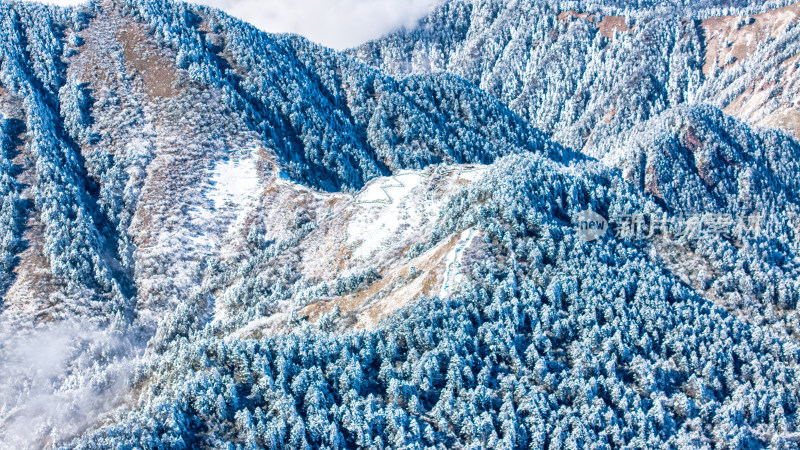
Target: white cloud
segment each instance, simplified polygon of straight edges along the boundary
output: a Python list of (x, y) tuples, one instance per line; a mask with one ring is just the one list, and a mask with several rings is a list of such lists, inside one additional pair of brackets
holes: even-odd
[[(263, 30), (276, 33), (297, 33), (324, 45), (338, 49), (348, 48), (382, 36), (402, 27), (411, 27), (441, 0), (238, 0), (198, 0), (197, 2), (221, 9), (232, 15), (249, 22)], [(47, 0), (43, 2), (65, 6), (85, 3), (89, 0)]]
[(40, 325), (35, 329), (27, 330), (0, 328), (0, 424), (0, 449), (42, 448), (49, 440), (61, 441), (77, 434), (96, 423), (98, 418), (121, 406), (129, 393), (137, 355), (121, 331), (110, 328), (98, 328), (85, 319), (80, 322), (67, 321)]
[(402, 27), (411, 27), (430, 10), (437, 0), (274, 0), (266, 2), (262, 0), (200, 0), (201, 3), (219, 8), (237, 17), (247, 21), (266, 31), (278, 33), (297, 33), (312, 40), (337, 49), (348, 48), (382, 36)]

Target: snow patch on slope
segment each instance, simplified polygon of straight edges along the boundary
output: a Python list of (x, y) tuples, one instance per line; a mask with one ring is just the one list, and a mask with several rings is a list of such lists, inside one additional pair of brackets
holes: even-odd
[[(185, 215), (175, 217), (164, 226), (156, 229), (149, 243), (137, 247), (139, 261), (150, 261), (169, 262), (169, 273), (141, 282), (143, 291), (163, 291), (168, 288), (188, 297), (198, 290), (206, 265), (225, 252), (231, 252), (228, 236), (241, 226), (247, 213), (255, 207), (256, 201), (263, 189), (258, 172), (260, 153), (258, 148), (246, 147), (231, 154), (230, 158), (216, 163), (211, 170), (203, 174), (203, 183), (186, 196)], [(173, 165), (175, 161), (159, 161), (158, 164)]]
[(212, 201), (215, 209), (219, 210), (227, 208), (239, 208), (251, 204), (258, 196), (260, 184), (257, 168), (257, 150), (253, 149), (249, 157), (244, 159), (228, 160), (217, 164), (212, 173), (211, 183), (213, 187), (206, 196)]
[(386, 249), (391, 243), (400, 241), (404, 231), (413, 232), (419, 229), (425, 217), (437, 217), (439, 206), (436, 202), (425, 201), (412, 194), (425, 178), (421, 174), (413, 171), (403, 171), (393, 176), (380, 178), (370, 182), (356, 198), (356, 204), (360, 206), (354, 215), (347, 229), (347, 244), (352, 250), (354, 258), (367, 260), (374, 252)]
[(192, 223), (205, 232), (198, 233), (194, 238), (201, 240), (210, 238), (209, 234), (219, 238), (234, 229), (254, 206), (263, 189), (258, 170), (259, 150), (253, 147), (244, 157), (235, 157), (216, 163), (211, 172), (207, 186), (202, 195), (204, 202), (192, 211)]
[[(406, 170), (389, 177), (378, 178), (370, 182), (355, 198), (357, 209), (351, 218), (347, 231), (347, 244), (355, 258), (365, 260), (371, 258), (375, 253), (388, 250), (402, 242), (415, 241), (413, 234), (419, 232), (427, 222), (438, 218), (444, 200), (450, 194), (442, 192), (438, 196), (424, 185), (429, 181), (425, 172)], [(444, 174), (458, 185), (470, 184), (481, 179), (487, 170), (486, 166), (472, 165), (447, 168)]]

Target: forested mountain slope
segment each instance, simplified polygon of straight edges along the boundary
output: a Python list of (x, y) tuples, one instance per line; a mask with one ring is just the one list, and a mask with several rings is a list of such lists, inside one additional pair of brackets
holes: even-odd
[(704, 296), (736, 313), (745, 320), (761, 324), (777, 324), (777, 330), (797, 334), (799, 324), (793, 317), (794, 301), (786, 302), (785, 294), (795, 289), (785, 289), (786, 283), (797, 283), (796, 249), (798, 234), (798, 160), (800, 148), (796, 140), (779, 130), (755, 129), (713, 107), (705, 105), (675, 107), (615, 138), (606, 141), (604, 164), (618, 168), (621, 176), (674, 216), (704, 217), (708, 226), (720, 226), (731, 217), (760, 217), (762, 227), (771, 229), (771, 236), (750, 248), (740, 245), (732, 239), (722, 245), (704, 240), (675, 243), (656, 242), (656, 247), (667, 267)]
[[(795, 7), (742, 1), (447, 2), (414, 28), (341, 54), (297, 36), (267, 34), (213, 9), (162, 0), (124, 0), (67, 8), (0, 2), (0, 374), (0, 443), (11, 448), (164, 448), (437, 447), (540, 448), (761, 447), (790, 448), (798, 443), (798, 332), (798, 143), (790, 133), (794, 108)], [(575, 226), (587, 208), (610, 220), (639, 213), (678, 222), (691, 215), (712, 214), (739, 222), (760, 213), (755, 228), (702, 237), (624, 236), (617, 228), (588, 243)]]
[[(153, 193), (171, 185), (175, 196), (183, 195), (183, 187), (198, 188), (199, 174), (208, 170), (211, 162), (243, 147), (262, 146), (289, 177), (326, 190), (358, 189), (369, 179), (404, 167), (421, 168), (432, 163), (491, 162), (496, 156), (523, 151), (544, 151), (558, 156), (567, 151), (553, 144), (500, 104), (463, 81), (446, 75), (416, 77), (397, 81), (300, 38), (270, 36), (215, 12), (154, 3), (145, 5), (101, 6), (79, 12), (49, 11), (40, 7), (5, 7), (6, 44), (2, 68), (7, 99), (19, 106), (7, 115), (9, 126), (25, 123), (30, 141), (22, 151), (25, 161), (13, 170), (31, 173), (38, 215), (30, 219), (44, 232), (44, 252), (56, 276), (73, 287), (85, 285), (123, 298), (133, 270), (130, 255), (135, 221), (176, 220), (189, 205), (180, 205), (178, 198), (153, 198)], [(139, 236), (137, 244), (151, 245), (152, 236)], [(73, 187), (66, 193), (61, 190), (66, 182)], [(99, 254), (117, 245), (111, 254)], [(30, 230), (16, 227), (18, 235)]]
[(565, 2), (473, 0), (444, 3), (412, 30), (402, 31), (352, 50), (348, 53), (394, 75), (447, 72), (462, 76), (506, 103), (510, 108), (564, 145), (590, 152), (606, 139), (679, 104), (709, 102), (738, 117), (755, 123), (798, 130), (796, 72), (798, 6), (787, 3), (743, 2), (693, 2), (690, 8), (675, 2), (619, 2)]
[(624, 181), (606, 176), (591, 165), (569, 170), (535, 155), (502, 159), (478, 183), (451, 202), (442, 232), (476, 227), (484, 237), (468, 250), (466, 288), (447, 299), (426, 299), (367, 332), (336, 334), (337, 314), (331, 313), (316, 326), (298, 324), (299, 332), (253, 340), (229, 340), (215, 336), (213, 327), (198, 331), (196, 323), (178, 323), (167, 356), (152, 369), (157, 375), (143, 402), (143, 411), (76, 443), (86, 449), (122, 442), (135, 446), (220, 446), (232, 440), (246, 446), (455, 446), (465, 444), (488, 447), (582, 447), (596, 442), (608, 446), (702, 446), (717, 443), (790, 445), (795, 435), (797, 344), (736, 319), (702, 299), (658, 267), (657, 263), (637, 246), (610, 238), (590, 246), (583, 245), (572, 226), (558, 218), (572, 216), (588, 205), (604, 213), (617, 208), (656, 207), (644, 204)]

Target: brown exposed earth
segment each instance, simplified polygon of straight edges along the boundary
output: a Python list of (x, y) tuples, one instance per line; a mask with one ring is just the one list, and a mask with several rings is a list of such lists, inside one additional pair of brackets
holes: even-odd
[(750, 16), (731, 16), (715, 17), (704, 20), (701, 25), (705, 32), (706, 50), (705, 64), (703, 70), (707, 76), (715, 64), (721, 69), (728, 69), (736, 64), (752, 56), (758, 44), (768, 40), (777, 38), (786, 31), (790, 24), (797, 22), (800, 15), (800, 3), (789, 6)]
[[(792, 55), (781, 62), (776, 68), (749, 78), (747, 84), (736, 92), (732, 99), (723, 109), (726, 113), (759, 126), (782, 128), (800, 139), (800, 70), (798, 66), (800, 56)], [(791, 24), (796, 23), (800, 20), (800, 4), (794, 4), (786, 7), (747, 17), (731, 16), (708, 19), (702, 25), (705, 31), (707, 48), (704, 72), (708, 74), (716, 63), (719, 70), (728, 71), (751, 58), (758, 48), (779, 38)], [(759, 67), (754, 60), (742, 76)]]
[(602, 35), (608, 38), (614, 37), (615, 32), (629, 32), (630, 30), (624, 17), (618, 16), (605, 16), (598, 25), (599, 31)]
[(571, 20), (580, 19), (585, 20), (597, 27), (600, 34), (608, 38), (613, 38), (616, 31), (617, 32), (629, 32), (630, 30), (625, 17), (619, 16), (604, 16), (600, 22), (596, 24), (596, 17), (594, 14), (584, 13), (580, 13), (576, 11), (566, 11), (558, 14), (558, 19), (567, 24)]
[(167, 57), (160, 52), (158, 44), (139, 27), (131, 26), (118, 30), (117, 37), (123, 49), (124, 61), (142, 80), (146, 93), (152, 97), (172, 97), (177, 94), (174, 85), (177, 80), (177, 68), (174, 63), (174, 59)]
[(424, 296), (434, 295), (439, 287), (447, 255), (455, 246), (458, 240), (458, 234), (453, 234), (449, 240), (444, 240), (438, 245), (414, 259), (399, 264), (382, 272), (379, 279), (366, 288), (358, 292), (309, 305), (300, 311), (299, 315), (314, 323), (337, 306), (344, 315), (357, 313), (356, 329), (365, 329), (374, 327), (379, 321), (399, 309), (414, 302)]

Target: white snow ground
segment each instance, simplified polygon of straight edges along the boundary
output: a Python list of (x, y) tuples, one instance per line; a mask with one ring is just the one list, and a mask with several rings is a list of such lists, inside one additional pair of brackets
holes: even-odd
[[(448, 195), (435, 198), (425, 194), (425, 187), (421, 186), (426, 179), (425, 171), (403, 170), (392, 176), (372, 180), (356, 197), (356, 204), (360, 207), (352, 217), (347, 232), (347, 243), (356, 258), (364, 260), (370, 259), (376, 251), (386, 250), (399, 243), (406, 242), (422, 229), (425, 223), (438, 218), (443, 202)], [(454, 179), (469, 183), (477, 182), (485, 173), (487, 166), (457, 166), (452, 168)]]
[(374, 252), (385, 249), (394, 242), (400, 242), (404, 231), (413, 232), (418, 231), (425, 217), (437, 217), (440, 205), (435, 202), (425, 202), (417, 196), (411, 195), (424, 179), (422, 174), (412, 171), (403, 171), (393, 176), (380, 178), (372, 181), (356, 197), (356, 203), (359, 207), (353, 216), (347, 230), (348, 235), (347, 244), (351, 249), (355, 258), (365, 260), (371, 257)]
[(258, 198), (260, 183), (257, 170), (257, 149), (253, 149), (249, 157), (242, 159), (232, 159), (217, 164), (213, 171), (211, 179), (212, 187), (206, 195), (213, 203), (215, 209), (220, 210), (228, 208), (236, 208), (241, 214), (241, 208), (250, 204)]

